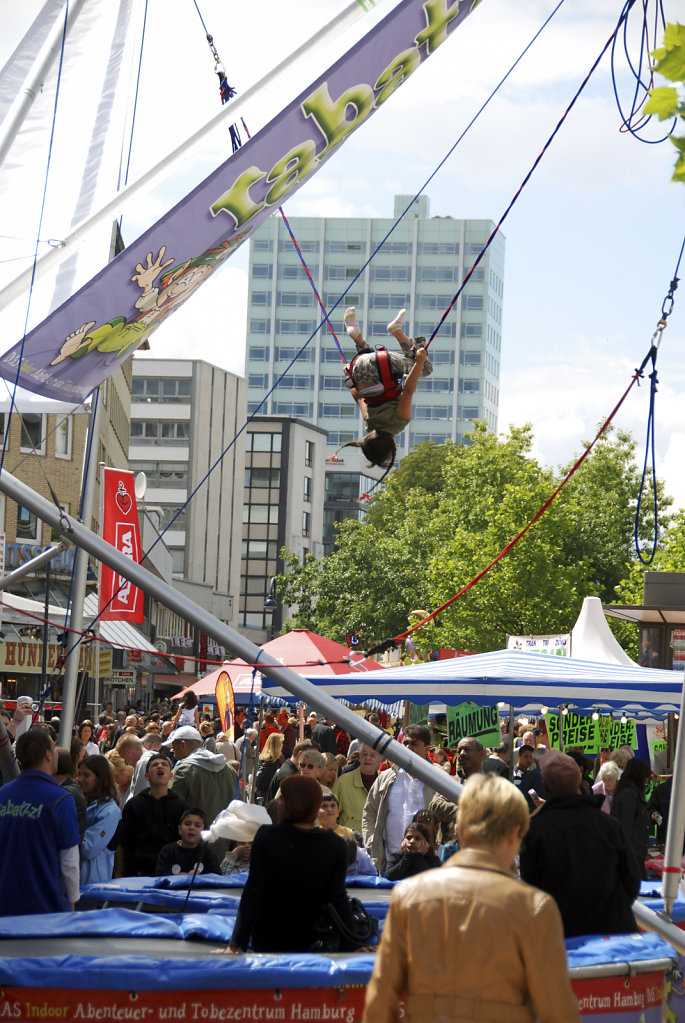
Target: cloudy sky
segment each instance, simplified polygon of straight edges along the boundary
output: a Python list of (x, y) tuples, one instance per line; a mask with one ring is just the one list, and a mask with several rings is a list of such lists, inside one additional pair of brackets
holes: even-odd
[[(649, 346), (685, 234), (685, 188), (671, 183), (672, 144), (644, 145), (621, 129), (608, 54), (600, 66), (505, 223), (506, 259), (499, 427), (532, 422), (538, 458), (554, 466), (567, 462), (614, 405)], [(484, 0), (455, 33), (284, 207), (288, 216), (391, 216), (394, 195), (416, 193), (556, 5), (550, 0)], [(427, 189), (433, 215), (499, 219), (613, 30), (622, 6), (620, 0), (568, 0)], [(193, 0), (166, 0), (149, 5), (131, 168), (134, 179), (217, 113), (219, 101), (209, 51)], [(261, 0), (258, 19), (253, 5), (197, 0), (204, 20), (226, 65), (229, 81), (243, 94), (349, 4), (336, 0), (299, 0), (296, 6)], [(244, 365), (247, 252), (245, 248), (153, 336), (151, 356), (201, 357), (241, 373)], [(685, 372), (681, 355), (685, 331), (685, 288), (683, 284), (660, 350), (656, 428), (658, 470), (678, 505), (685, 505), (685, 477), (682, 466), (685, 437)], [(372, 13), (361, 17), (329, 46), (297, 61), (284, 84), (251, 100), (243, 114), (252, 134), (393, 7), (393, 0), (381, 0)], [(224, 128), (194, 154), (171, 168), (168, 181), (126, 209), (123, 232), (129, 242), (227, 156)], [(0, 252), (0, 280), (6, 280), (33, 246), (44, 162), (36, 157), (4, 182), (16, 220)], [(39, 3), (27, 0), (4, 12), (0, 64), (19, 41)], [(644, 445), (649, 389), (635, 388), (616, 421)], [(55, 170), (42, 236), (58, 237), (66, 228), (60, 196), (68, 189), (69, 172)], [(64, 91), (67, 148), (76, 146), (79, 112), (90, 100), (80, 79), (75, 95)], [(27, 311), (24, 297), (0, 315), (6, 347), (16, 340)], [(633, 88), (622, 43), (614, 56), (620, 98), (629, 109)], [(638, 25), (627, 32), (633, 63), (637, 63)], [(664, 0), (667, 18), (677, 18), (676, 0)], [(97, 59), (97, 47), (85, 47), (84, 59)], [(653, 124), (645, 133), (660, 138), (662, 127)], [(29, 163), (35, 192), (28, 198)], [(42, 315), (38, 300), (28, 319)]]

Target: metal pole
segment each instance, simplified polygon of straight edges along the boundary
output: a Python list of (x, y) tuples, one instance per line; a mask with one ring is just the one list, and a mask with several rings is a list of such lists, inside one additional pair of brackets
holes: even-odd
[[(68, 35), (86, 0), (71, 0), (64, 16), (60, 13), (57, 17), (54, 24), (29, 73), (3, 121), (0, 131), (0, 165), (3, 163), (23, 123), (44, 83), (45, 78), (61, 49), (62, 37)], [(29, 43), (25, 36), (24, 42)]]
[(685, 955), (685, 932), (662, 916), (638, 901), (634, 901), (632, 908), (637, 924), (642, 928), (656, 933), (674, 946), (681, 955)]
[(250, 641), (210, 614), (139, 564), (122, 554), (87, 528), (6, 471), (0, 472), (0, 492), (37, 514), (44, 522), (145, 591), (190, 623), (200, 628), (248, 664), (259, 663), (259, 670), (324, 716), (328, 716), (352, 735), (452, 801), (459, 801), (462, 785), (427, 761), (419, 757), (318, 688), (302, 676), (285, 667)]
[[(88, 563), (88, 554), (84, 548), (77, 546), (75, 556), (72, 580), (70, 616), (69, 626), (72, 631), (68, 633), (63, 692), (63, 705), (60, 723), (60, 745), (69, 749), (71, 740), (76, 704), (77, 684), (81, 644)], [(84, 449), (82, 504), (81, 516), (84, 524), (89, 525), (92, 520), (92, 515), (96, 483), (96, 466), (101, 400), (94, 400), (90, 415), (89, 432)]]
[(510, 705), (509, 708), (509, 726), (508, 743), (510, 750), (508, 776), (510, 781), (513, 781), (514, 763), (514, 707)]
[(15, 757), (11, 742), (11, 738), (5, 727), (4, 721), (0, 717), (0, 785), (4, 784), (19, 776), (20, 771), (18, 763)]
[(344, 10), (238, 99), (231, 102), (181, 145), (139, 178), (120, 191), (95, 213), (79, 224), (60, 241), (60, 247), (51, 249), (0, 291), (0, 309), (25, 291), (32, 279), (36, 281), (46, 273), (56, 261), (60, 261), (95, 228), (104, 221), (117, 220), (122, 213), (125, 203), (143, 192), (148, 193), (158, 183), (169, 177), (179, 164), (187, 164), (190, 151), (201, 145), (206, 146), (209, 139), (216, 130), (226, 131), (226, 125), (238, 121), (254, 98), (264, 89), (280, 89), (282, 95), (287, 95), (292, 69), (300, 65), (307, 52), (338, 38), (342, 30), (365, 12), (358, 0), (354, 0)]
[(678, 731), (673, 768), (673, 782), (668, 819), (664, 858), (663, 885), (662, 889), (665, 911), (670, 917), (677, 896), (681, 873), (681, 861), (683, 850), (683, 840), (685, 833), (685, 743), (683, 739), (684, 730), (682, 724), (685, 711), (685, 677), (678, 724)]
[(41, 690), (47, 699), (47, 653), (49, 634), (49, 603), (50, 581), (50, 561), (48, 560), (46, 564), (46, 579), (45, 590), (44, 619), (42, 633), (42, 651), (41, 674)]
[(53, 558), (66, 549), (68, 545), (65, 541), (61, 541), (58, 544), (45, 550), (43, 552), (4, 576), (0, 580), (0, 591), (6, 590), (9, 586), (13, 585), (28, 575), (32, 574), (44, 564), (49, 563)]
[(560, 752), (564, 753), (563, 752), (563, 717), (564, 719), (563, 710), (563, 705), (560, 705), (558, 709), (559, 729), (559, 744)]

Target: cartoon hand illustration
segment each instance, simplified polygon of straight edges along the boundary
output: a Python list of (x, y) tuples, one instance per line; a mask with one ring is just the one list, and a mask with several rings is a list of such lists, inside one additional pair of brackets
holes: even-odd
[(163, 262), (162, 262), (166, 249), (163, 245), (154, 261), (151, 251), (146, 255), (146, 267), (139, 263), (136, 266), (136, 273), (132, 276), (131, 280), (135, 283), (146, 293), (150, 290), (155, 279), (162, 270), (174, 262), (173, 257)]
[(58, 355), (50, 364), (54, 366), (71, 356), (87, 343), (87, 336), (90, 331), (95, 325), (97, 321), (90, 321), (82, 326), (66, 337)]

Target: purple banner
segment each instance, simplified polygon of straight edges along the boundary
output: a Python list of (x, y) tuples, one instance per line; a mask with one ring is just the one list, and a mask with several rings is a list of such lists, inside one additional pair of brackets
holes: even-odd
[(52, 398), (81, 402), (214, 272), (268, 216), (303, 184), (445, 39), (481, 0), (403, 0), (382, 22), (190, 194), (26, 336), (23, 353), (18, 343), (0, 358), (0, 375), (14, 381), (20, 360), (19, 385)]

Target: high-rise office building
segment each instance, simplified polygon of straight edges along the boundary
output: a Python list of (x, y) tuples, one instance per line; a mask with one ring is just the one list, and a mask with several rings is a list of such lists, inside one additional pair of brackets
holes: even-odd
[[(355, 281), (332, 315), (332, 324), (349, 360), (355, 351), (341, 324), (345, 306), (356, 305), (364, 335), (371, 344), (396, 345), (385, 329), (398, 310), (406, 307), (405, 333), (429, 337), (494, 227), (492, 221), (429, 217), (429, 200), (420, 196), (374, 258), (357, 278), (367, 259), (393, 226), (394, 218), (292, 218), (291, 226), (326, 309), (331, 310), (351, 281)], [(248, 409), (253, 412), (268, 390), (277, 384), (259, 414), (297, 416), (326, 429), (329, 455), (345, 442), (362, 436), (360, 412), (343, 384), (342, 359), (328, 328), (323, 327), (291, 366), (291, 362), (322, 319), (320, 309), (296, 251), (281, 220), (274, 216), (253, 233), (250, 252), (247, 340)], [(397, 439), (399, 456), (421, 441), (463, 440), (475, 419), (483, 419), (494, 432), (497, 428), (505, 239), (498, 234), (431, 345), (432, 377), (422, 380), (414, 398), (412, 423)], [(410, 203), (412, 197), (396, 196), (395, 217)]]

